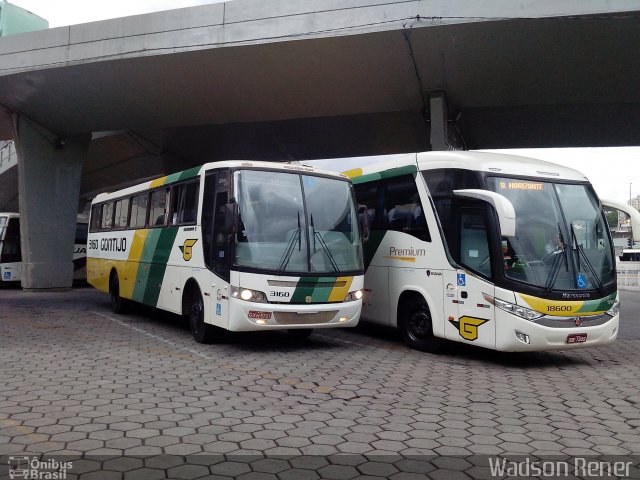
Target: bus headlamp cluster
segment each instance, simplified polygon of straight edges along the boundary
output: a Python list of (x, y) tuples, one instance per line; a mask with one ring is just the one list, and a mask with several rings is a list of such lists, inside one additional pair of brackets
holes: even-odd
[(360, 289), (348, 293), (345, 298), (344, 300), (345, 302), (356, 301), (362, 299), (363, 295), (363, 291)]
[(613, 305), (606, 313), (612, 317), (613, 317), (619, 314), (620, 305), (620, 301), (616, 301)]
[(258, 303), (268, 303), (266, 295), (262, 292), (244, 288), (235, 287), (231, 286), (231, 296), (234, 298), (239, 298), (243, 300)]
[(524, 319), (532, 321), (537, 319), (545, 315), (534, 310), (507, 302), (493, 297), (483, 293), (483, 296), (488, 302), (492, 304), (496, 307), (502, 310), (515, 315)]

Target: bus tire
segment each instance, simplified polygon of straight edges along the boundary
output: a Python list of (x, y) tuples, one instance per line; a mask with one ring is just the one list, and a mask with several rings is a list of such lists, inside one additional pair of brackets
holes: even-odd
[(204, 305), (202, 297), (199, 291), (195, 290), (191, 294), (186, 313), (189, 323), (190, 330), (195, 341), (199, 343), (206, 344), (211, 343), (215, 337), (214, 327), (205, 323), (204, 320)]
[(119, 291), (119, 281), (117, 273), (113, 271), (109, 284), (109, 290), (111, 307), (113, 312), (117, 314), (122, 314), (126, 312), (127, 303), (126, 299), (122, 298)]
[(412, 348), (431, 353), (436, 353), (442, 348), (443, 340), (434, 336), (433, 331), (432, 315), (426, 301), (420, 296), (413, 296), (404, 300), (399, 311), (398, 327), (405, 343)]
[(313, 331), (313, 329), (306, 328), (304, 329), (288, 329), (287, 331), (288, 335), (292, 338), (296, 340), (304, 340), (308, 338), (310, 338), (309, 337)]

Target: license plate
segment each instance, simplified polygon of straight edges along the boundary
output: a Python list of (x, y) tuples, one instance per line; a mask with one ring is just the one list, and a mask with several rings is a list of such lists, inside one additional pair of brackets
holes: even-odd
[(579, 343), (583, 343), (587, 341), (587, 335), (586, 333), (582, 333), (580, 334), (572, 334), (567, 336), (566, 344), (570, 344)]

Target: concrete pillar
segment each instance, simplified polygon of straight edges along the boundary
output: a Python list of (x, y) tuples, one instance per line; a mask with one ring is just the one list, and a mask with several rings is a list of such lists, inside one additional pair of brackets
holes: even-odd
[(448, 114), (446, 97), (444, 91), (435, 91), (429, 93), (430, 121), (430, 138), (431, 150), (436, 151), (449, 150), (448, 137)]
[(82, 169), (91, 136), (87, 134), (65, 138), (60, 137), (22, 116), (14, 114), (11, 119), (18, 157), (19, 208), (21, 217), (22, 287), (27, 290), (71, 288), (73, 279), (73, 249)]

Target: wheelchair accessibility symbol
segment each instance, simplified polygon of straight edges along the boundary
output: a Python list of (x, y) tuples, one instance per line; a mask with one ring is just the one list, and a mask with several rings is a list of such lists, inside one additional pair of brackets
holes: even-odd
[(460, 286), (466, 286), (466, 275), (464, 274), (457, 274), (457, 285)]
[(580, 273), (576, 275), (576, 282), (577, 288), (583, 289), (587, 287), (587, 279), (585, 275)]

